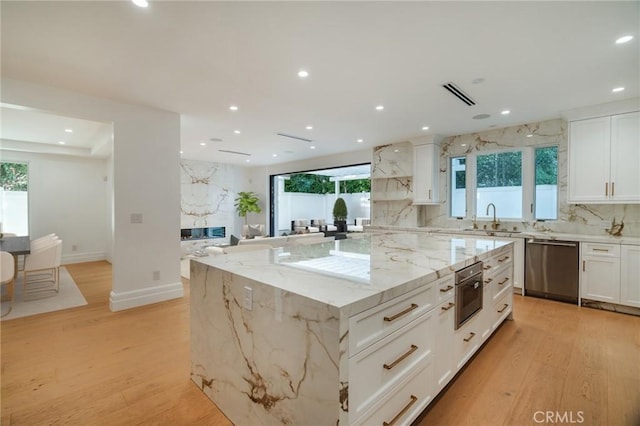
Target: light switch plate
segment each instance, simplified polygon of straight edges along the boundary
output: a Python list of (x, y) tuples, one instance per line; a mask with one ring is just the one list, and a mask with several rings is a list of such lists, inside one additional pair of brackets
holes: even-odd
[(246, 286), (244, 288), (244, 294), (243, 305), (246, 310), (252, 310), (252, 287)]

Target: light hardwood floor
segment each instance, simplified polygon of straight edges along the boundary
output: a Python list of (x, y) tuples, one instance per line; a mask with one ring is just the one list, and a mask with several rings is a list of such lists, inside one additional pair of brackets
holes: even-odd
[[(231, 424), (189, 379), (189, 298), (187, 285), (186, 298), (115, 313), (109, 311), (108, 300), (111, 283), (111, 266), (103, 261), (66, 266), (88, 301), (88, 306), (3, 322), (1, 326), (1, 425), (139, 425), (227, 425)], [(515, 320), (504, 324), (456, 379), (416, 424), (423, 425), (511, 425), (542, 424), (539, 411), (571, 416), (575, 424), (594, 425), (640, 425), (640, 318), (542, 300), (515, 296)]]

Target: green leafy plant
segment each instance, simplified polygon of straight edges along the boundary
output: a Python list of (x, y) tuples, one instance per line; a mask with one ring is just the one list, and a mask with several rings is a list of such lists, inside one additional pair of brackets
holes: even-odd
[(345, 200), (343, 198), (339, 197), (340, 198), (337, 198), (334, 204), (333, 210), (333, 214), (334, 220), (339, 221), (346, 221), (348, 214), (348, 212)]
[(245, 224), (247, 224), (247, 213), (251, 212), (255, 213), (259, 213), (262, 211), (259, 205), (259, 199), (256, 193), (252, 192), (242, 192), (238, 192), (238, 196), (235, 200), (235, 204), (234, 205), (237, 211), (239, 216), (245, 218)]

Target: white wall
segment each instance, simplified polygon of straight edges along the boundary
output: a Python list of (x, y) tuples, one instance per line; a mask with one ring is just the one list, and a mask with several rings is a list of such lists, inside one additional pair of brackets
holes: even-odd
[(106, 160), (56, 155), (15, 152), (2, 152), (2, 161), (25, 162), (29, 164), (29, 226), (28, 235), (35, 238), (54, 232), (63, 240), (63, 264), (106, 259), (110, 238), (110, 227), (107, 206), (110, 189)]
[[(113, 281), (110, 303), (111, 310), (119, 310), (184, 296), (180, 275), (180, 239), (178, 230), (180, 226), (180, 182), (179, 178), (180, 116), (175, 113), (122, 103), (56, 88), (10, 79), (2, 79), (2, 101), (10, 104), (19, 105), (68, 116), (103, 122), (112, 122), (114, 127), (113, 182)], [(132, 214), (142, 214), (142, 223), (131, 223)], [(154, 280), (154, 272), (160, 278)]]

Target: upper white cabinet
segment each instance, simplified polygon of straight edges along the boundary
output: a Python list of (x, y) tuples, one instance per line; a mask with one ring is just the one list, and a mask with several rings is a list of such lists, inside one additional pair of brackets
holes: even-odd
[(569, 156), (568, 201), (572, 203), (640, 203), (640, 197), (640, 128), (640, 111), (617, 115), (569, 122)]
[(438, 204), (442, 201), (439, 192), (439, 173), (440, 147), (437, 138), (433, 138), (411, 141), (414, 145), (413, 160), (413, 204)]

